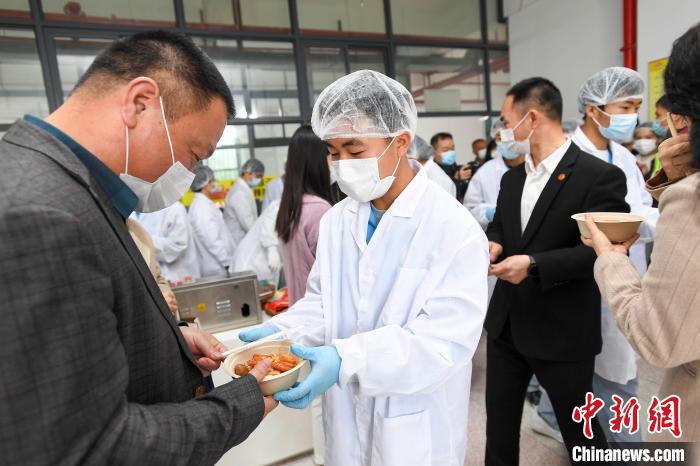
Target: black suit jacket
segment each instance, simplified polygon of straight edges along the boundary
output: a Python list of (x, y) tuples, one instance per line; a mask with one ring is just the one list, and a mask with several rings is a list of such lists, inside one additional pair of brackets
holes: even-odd
[(0, 319), (0, 447), (4, 464), (168, 464), (213, 464), (228, 449), (244, 440), (263, 418), (263, 399), (255, 378), (243, 377), (203, 395), (203, 380), (195, 360), (173, 319), (159, 288), (121, 219), (95, 180), (73, 152), (46, 131), (21, 120), (13, 125), (0, 143), (0, 298), (5, 311)]
[(568, 361), (581, 360), (599, 353), (602, 345), (601, 332), (601, 298), (593, 276), (593, 267), (596, 257), (594, 250), (581, 243), (579, 230), (571, 215), (582, 212), (609, 211), (630, 212), (626, 201), (626, 179), (624, 173), (618, 168), (582, 151), (572, 142), (570, 146), (548, 181), (535, 206), (524, 233), (521, 235), (521, 198), (526, 177), (525, 164), (512, 169), (503, 175), (494, 219), (487, 229), (488, 239), (504, 246), (499, 262), (510, 256), (523, 254), (533, 256), (537, 262), (539, 277), (529, 277), (517, 285), (498, 279), (488, 310), (485, 325), (490, 338), (498, 337), (509, 319), (514, 345), (526, 357), (548, 360)]

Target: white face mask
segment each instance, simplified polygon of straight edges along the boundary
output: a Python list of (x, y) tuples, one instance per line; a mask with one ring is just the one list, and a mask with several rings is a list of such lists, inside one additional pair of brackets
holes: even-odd
[(341, 160), (332, 162), (336, 172), (340, 189), (351, 198), (359, 202), (368, 202), (381, 197), (387, 193), (395, 179), (395, 175), (399, 165), (400, 158), (392, 174), (380, 180), (379, 173), (379, 160), (386, 152), (393, 143), (396, 138), (394, 137), (388, 146), (379, 156), (375, 157)]
[(500, 130), (501, 143), (505, 149), (512, 153), (519, 155), (522, 155), (530, 153), (530, 138), (534, 131), (533, 128), (525, 140), (519, 141), (515, 141), (514, 130), (516, 129), (523, 123), (529, 114), (529, 110), (520, 121), (512, 128), (504, 128)]
[(657, 147), (657, 141), (654, 139), (635, 139), (633, 145), (634, 149), (642, 155), (646, 155), (651, 153), (655, 151)]
[(333, 164), (332, 163), (329, 167), (331, 185), (337, 182), (338, 180), (337, 174), (335, 168)]
[(484, 148), (477, 151), (477, 155), (479, 159), (484, 159), (486, 156), (486, 152), (487, 152), (486, 148)]
[(170, 150), (172, 162), (172, 166), (154, 182), (148, 182), (128, 174), (129, 152), (129, 134), (128, 127), (126, 127), (126, 160), (124, 173), (119, 174), (120, 178), (138, 197), (137, 212), (149, 213), (164, 209), (178, 201), (188, 189), (194, 179), (195, 175), (179, 162), (175, 162), (174, 154), (161, 96), (160, 100), (161, 114)]

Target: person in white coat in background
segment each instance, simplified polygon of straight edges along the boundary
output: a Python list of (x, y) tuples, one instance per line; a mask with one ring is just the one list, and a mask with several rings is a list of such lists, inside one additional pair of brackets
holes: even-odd
[(265, 168), (262, 162), (256, 159), (248, 159), (242, 166), (240, 170), (240, 177), (234, 183), (227, 194), (223, 213), (225, 222), (228, 227), (235, 247), (239, 244), (258, 218), (258, 211), (256, 201), (252, 189), (261, 185), (264, 174)]
[(509, 169), (517, 167), (524, 162), (525, 156), (508, 151), (498, 140), (498, 132), (503, 125), (497, 122), (491, 132), (496, 137), (498, 155), (482, 165), (470, 181), (464, 201), (465, 206), (479, 223), (484, 230), (493, 219), (500, 187), (501, 178)]
[(284, 187), (284, 182), (285, 176), (284, 174), (279, 177), (272, 180), (265, 185), (265, 193), (262, 201), (261, 208), (261, 213), (265, 211), (270, 204), (281, 199)]
[(195, 178), (191, 186), (194, 193), (193, 201), (189, 208), (188, 216), (193, 235), (202, 278), (226, 276), (232, 265), (234, 250), (234, 245), (220, 210), (211, 199), (212, 193), (220, 192), (221, 188), (217, 181), (211, 168), (200, 163), (195, 168)]
[(162, 276), (172, 283), (184, 282), (188, 277), (194, 280), (201, 277), (194, 241), (186, 210), (183, 204), (177, 201), (170, 206), (158, 211), (150, 213), (136, 213), (132, 214), (136, 220), (140, 222), (150, 235), (153, 241), (157, 260), (160, 266)]
[(415, 136), (410, 148), (408, 156), (414, 159), (421, 164), (426, 172), (429, 179), (436, 183), (448, 192), (451, 196), (456, 197), (456, 187), (454, 183), (446, 173), (434, 162), (433, 157), (434, 148), (419, 136)]
[(250, 271), (255, 272), (259, 280), (270, 281), (277, 285), (282, 267), (282, 261), (280, 251), (280, 243), (275, 228), (277, 216), (279, 210), (280, 200), (275, 200), (263, 211), (250, 230), (239, 244), (233, 258), (233, 272)]
[(322, 394), (326, 437), (326, 465), (464, 465), (467, 443), (467, 424), (472, 358), (479, 341), (486, 312), (488, 256), (487, 241), (479, 225), (461, 204), (428, 178), (426, 171), (415, 165), (416, 173), (406, 157), (416, 130), (417, 112), (411, 93), (399, 82), (373, 71), (361, 70), (338, 79), (321, 93), (312, 112), (312, 129), (328, 146), (341, 188), (349, 197), (332, 207), (321, 219), (315, 263), (308, 279), (305, 296), (288, 310), (258, 328), (239, 335), (245, 341), (257, 340), (278, 330), (305, 325), (305, 334), (291, 351), (311, 362), (311, 373), (297, 386), (274, 396), (287, 407), (304, 408)]
[[(645, 188), (645, 181), (633, 154), (618, 142), (631, 139), (638, 121), (638, 113), (644, 95), (644, 84), (641, 75), (634, 70), (622, 67), (609, 67), (595, 74), (582, 84), (578, 97), (578, 108), (584, 119), (583, 125), (574, 132), (572, 141), (584, 151), (621, 169), (625, 173), (627, 189), (625, 200), (630, 207), (630, 212), (643, 215), (646, 219), (639, 228), (640, 239), (629, 249), (630, 259), (639, 273), (643, 275), (647, 271), (646, 244), (652, 241), (659, 215), (658, 210), (652, 206), (652, 198)], [(638, 396), (637, 355), (613, 320), (608, 304), (603, 299), (601, 309), (602, 352), (596, 356), (593, 386), (595, 395), (609, 404), (613, 394), (620, 396), (625, 402), (632, 397)], [(633, 436), (624, 428), (621, 433), (614, 433), (604, 428), (609, 441), (620, 442), (642, 442), (641, 429)], [(538, 410), (551, 427), (554, 421), (548, 414), (550, 401), (544, 397)], [(600, 411), (601, 425), (607, 426), (612, 414), (608, 408)]]

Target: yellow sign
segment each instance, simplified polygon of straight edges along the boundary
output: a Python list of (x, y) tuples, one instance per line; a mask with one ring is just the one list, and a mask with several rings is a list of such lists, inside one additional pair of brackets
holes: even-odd
[(649, 120), (653, 120), (656, 119), (655, 109), (655, 105), (658, 99), (664, 95), (664, 83), (663, 76), (668, 62), (668, 58), (663, 58), (649, 62), (648, 67), (648, 75), (649, 91), (648, 110)]

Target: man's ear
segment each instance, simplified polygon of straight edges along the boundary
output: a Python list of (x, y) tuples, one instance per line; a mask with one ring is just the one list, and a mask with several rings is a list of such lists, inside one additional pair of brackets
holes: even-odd
[[(153, 79), (146, 77), (137, 77), (128, 83), (125, 88), (122, 104), (122, 118), (126, 126), (131, 129), (136, 126), (140, 118), (144, 116), (144, 112), (150, 107), (159, 109), (160, 90), (158, 85)], [(153, 104), (156, 104), (155, 108)]]
[(397, 156), (401, 157), (405, 156), (410, 148), (411, 138), (410, 134), (408, 132), (404, 132), (396, 137), (394, 144), (396, 144)]

